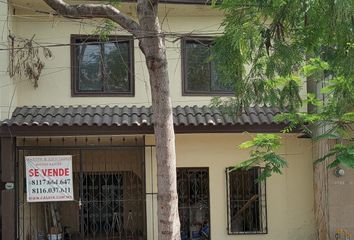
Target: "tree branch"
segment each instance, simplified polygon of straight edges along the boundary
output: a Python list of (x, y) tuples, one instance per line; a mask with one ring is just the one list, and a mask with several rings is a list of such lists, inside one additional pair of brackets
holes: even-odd
[(106, 4), (84, 4), (72, 5), (68, 4), (62, 0), (44, 0), (48, 5), (60, 15), (69, 18), (83, 19), (92, 18), (104, 18), (109, 19), (115, 22), (128, 31), (136, 37), (139, 37), (141, 33), (139, 24), (131, 18), (120, 11), (116, 8), (110, 5)]

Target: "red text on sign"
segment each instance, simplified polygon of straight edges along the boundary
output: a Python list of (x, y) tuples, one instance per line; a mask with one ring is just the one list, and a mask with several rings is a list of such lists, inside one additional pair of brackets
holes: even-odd
[[(41, 169), (41, 172), (43, 176), (52, 176), (50, 177), (57, 176), (69, 176), (69, 168), (57, 168), (55, 169)], [(39, 175), (39, 169), (29, 169), (29, 176), (32, 177), (38, 177)]]

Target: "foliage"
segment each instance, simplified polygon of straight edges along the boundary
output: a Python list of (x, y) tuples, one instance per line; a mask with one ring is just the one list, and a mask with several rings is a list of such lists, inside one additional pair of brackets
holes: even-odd
[[(294, 0), (225, 0), (214, 6), (224, 11), (226, 15), (223, 24), (225, 35), (216, 39), (214, 59), (217, 63), (218, 74), (227, 82), (235, 82), (235, 96), (226, 100), (218, 98), (214, 99), (211, 104), (235, 111), (239, 111), (253, 104), (278, 106), (286, 112), (276, 117), (279, 122), (288, 121), (289, 125), (282, 131), (290, 132), (296, 128), (301, 128), (315, 140), (334, 139), (340, 144), (341, 148), (337, 146), (330, 150), (328, 157), (333, 156), (334, 160), (328, 167), (333, 167), (339, 164), (354, 168), (354, 159), (351, 153), (351, 135), (354, 119), (354, 1), (350, 0), (335, 1), (331, 0), (316, 0), (312, 1)], [(311, 92), (303, 101), (300, 96), (300, 91), (303, 84), (307, 84), (309, 91), (311, 83), (321, 89), (321, 93)], [(314, 107), (315, 111), (308, 113), (300, 110), (304, 104)], [(322, 132), (319, 136), (319, 128)]]
[(340, 164), (346, 167), (350, 168), (354, 168), (354, 144), (350, 143), (349, 145), (337, 144), (324, 156), (316, 161), (316, 163), (322, 162), (323, 161), (330, 157), (335, 156), (335, 160), (331, 162), (331, 163), (327, 166), (331, 168), (335, 167)]
[[(104, 19), (96, 28), (93, 32), (94, 35), (98, 35), (100, 40), (101, 41), (105, 42), (108, 41), (109, 37), (112, 33), (113, 31), (117, 29), (118, 25), (118, 24), (113, 21), (109, 19)], [(120, 0), (109, 0), (106, 2), (110, 5), (115, 6), (115, 7), (120, 5), (123, 2)]]
[[(331, 148), (327, 154), (314, 162), (317, 164), (331, 157), (335, 159), (327, 166), (330, 168), (336, 167), (340, 164), (349, 168), (354, 168), (354, 146), (351, 135), (353, 131), (352, 127), (354, 122), (354, 80), (338, 76), (329, 79), (326, 86), (320, 90), (327, 95), (324, 101), (320, 101), (311, 94), (308, 95), (307, 99), (303, 100), (304, 103), (310, 103), (317, 106), (317, 113), (311, 113), (296, 111), (291, 111), (274, 116), (277, 122), (288, 122), (288, 126), (283, 129), (284, 134), (290, 132), (297, 128), (302, 128), (307, 134), (313, 136), (314, 141), (333, 139), (340, 143)], [(269, 154), (274, 159), (281, 157), (275, 153), (273, 148), (266, 149), (260, 154), (255, 151), (251, 151), (250, 155), (250, 159), (240, 164), (238, 167), (249, 168), (262, 162), (267, 166), (270, 160), (265, 157)], [(239, 146), (244, 147), (264, 146), (267, 142), (272, 141), (275, 135), (271, 134), (265, 134), (260, 138), (247, 141)], [(308, 65), (304, 67), (304, 73), (306, 70), (309, 77), (323, 71), (329, 65), (315, 59), (311, 59), (316, 65)], [(280, 173), (279, 169), (275, 168), (265, 167), (265, 177), (271, 176), (271, 172)], [(312, 129), (324, 129), (321, 134), (315, 134)], [(285, 163), (282, 167), (286, 166)]]
[[(354, 56), (353, 46), (354, 42), (353, 20), (354, 10), (354, 2), (350, 0), (335, 1), (327, 0), (304, 1), (300, 0), (277, 0), (273, 1), (263, 0), (223, 0), (217, 7), (225, 11), (226, 16), (223, 25), (225, 29), (224, 36), (217, 38), (214, 46), (216, 51), (214, 58), (217, 63), (218, 73), (225, 82), (236, 82), (235, 91), (235, 100), (240, 108), (253, 104), (268, 104), (280, 106), (285, 106), (282, 98), (288, 98), (287, 107), (294, 110), (302, 105), (298, 93), (302, 85), (301, 81), (289, 81), (305, 64), (315, 68), (315, 62), (305, 61), (308, 56), (326, 61), (327, 67), (346, 78), (353, 76), (354, 72), (353, 64)], [(282, 86), (273, 87), (278, 80), (283, 77)], [(312, 70), (308, 66), (306, 73)]]
[(117, 28), (117, 24), (111, 20), (107, 20), (106, 18), (101, 24), (97, 26), (93, 33), (94, 35), (98, 35), (100, 40), (101, 41), (105, 42), (108, 41), (109, 37), (113, 31)]
[(9, 36), (13, 43), (13, 49), (11, 49), (10, 57), (11, 57), (9, 72), (11, 77), (17, 76), (21, 78), (22, 77), (29, 79), (33, 84), (34, 88), (38, 88), (38, 82), (45, 64), (42, 58), (52, 58), (53, 54), (49, 48), (42, 46), (34, 40), (34, 36), (30, 39), (18, 39), (13, 36)]
[[(352, 130), (352, 124), (354, 121), (354, 78), (346, 78), (340, 75), (331, 77), (324, 81), (325, 82), (325, 86), (321, 88), (321, 93), (325, 95), (325, 100), (321, 101), (312, 94), (308, 94), (307, 98), (302, 102), (309, 104), (311, 104), (317, 107), (317, 113), (309, 113), (296, 111), (282, 114), (275, 117), (275, 119), (280, 122), (287, 120), (290, 121), (290, 125), (283, 130), (286, 132), (290, 132), (296, 126), (300, 126), (309, 134), (314, 135), (309, 126), (323, 127), (325, 127), (326, 131), (320, 135), (316, 136), (315, 140), (326, 138), (350, 139), (350, 133)], [(321, 73), (326, 70), (330, 70), (328, 64), (318, 59), (309, 59), (312, 64), (306, 65), (303, 69), (304, 75), (308, 77), (312, 77)]]
[(272, 173), (277, 173), (281, 174), (282, 173), (281, 169), (287, 166), (287, 162), (278, 154), (275, 152), (280, 146), (280, 137), (276, 135), (272, 134), (258, 134), (251, 140), (243, 143), (239, 145), (239, 148), (242, 149), (255, 148), (250, 151), (250, 159), (239, 164), (235, 166), (236, 169), (243, 168), (248, 169), (254, 166), (262, 166), (263, 170), (261, 174), (258, 179), (260, 181), (264, 180), (272, 175)]

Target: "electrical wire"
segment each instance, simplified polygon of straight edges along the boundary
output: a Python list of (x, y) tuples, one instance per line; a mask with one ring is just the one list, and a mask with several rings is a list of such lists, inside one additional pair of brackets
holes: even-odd
[[(140, 30), (139, 32), (147, 35), (144, 37), (153, 37), (161, 35), (162, 36), (183, 36), (189, 33), (188, 32), (184, 33), (176, 32), (171, 32), (163, 31), (159, 33), (157, 33), (153, 31)], [(95, 27), (104, 28), (101, 23), (93, 24), (88, 22), (97, 21), (98, 20), (94, 18), (92, 19), (85, 19), (90, 21), (86, 22), (82, 21), (83, 19), (79, 20), (66, 18), (64, 17), (65, 21), (72, 22), (81, 24), (90, 25)], [(54, 18), (59, 16), (60, 17), (62, 16), (58, 15), (53, 15), (53, 14), (49, 12), (45, 12), (30, 7), (17, 4), (12, 4), (15, 6), (29, 10), (41, 14), (49, 15), (49, 16)], [(189, 32), (190, 33), (196, 34), (200, 34), (202, 29), (194, 29), (193, 31)], [(208, 32), (206, 31), (201, 34), (211, 35), (209, 34), (222, 34), (219, 32)], [(122, 31), (127, 32), (127, 30), (123, 28), (119, 27), (114, 31)], [(216, 25), (220, 26), (220, 24), (214, 24), (210, 26), (216, 26)], [(1, 0), (0, 1), (0, 3), (8, 3)], [(191, 16), (194, 17), (201, 17), (199, 16)], [(38, 17), (37, 15), (32, 15)], [(9, 20), (5, 20), (3, 21), (7, 21)], [(202, 28), (205, 29), (205, 27)]]
[[(11, 4), (14, 6), (29, 10), (38, 14), (34, 15), (24, 15), (20, 16), (16, 15), (6, 15), (11, 17), (22, 18), (28, 22), (47, 22), (42, 19), (38, 20), (38, 18), (42, 18), (40, 14), (44, 14), (52, 18), (52, 19), (48, 21), (55, 22), (55, 21), (62, 22), (67, 22), (79, 24), (97, 28), (104, 28), (103, 23), (98, 21), (97, 19), (91, 19), (87, 21), (63, 18), (62, 17), (49, 12), (45, 12), (29, 7), (16, 4)], [(165, 31), (158, 33), (153, 32), (149, 31), (140, 31), (147, 35), (143, 37), (154, 37), (161, 36), (167, 38), (181, 38), (187, 36), (192, 38), (194, 36), (218, 36), (224, 33), (218, 31), (204, 30), (212, 27), (219, 26), (219, 24), (214, 24), (209, 26), (204, 26), (199, 29), (195, 29), (189, 32), (179, 32)], [(38, 40), (39, 47), (46, 47), (50, 48), (59, 47), (73, 46), (80, 45), (85, 43), (74, 44), (68, 43), (63, 43), (39, 42)], [(116, 104), (123, 105), (132, 105), (151, 104), (149, 100), (148, 101), (138, 102), (131, 101), (125, 102), (120, 101), (118, 102), (101, 102), (100, 105), (106, 104), (107, 105), (112, 105)], [(56, 71), (42, 74), (41, 77), (50, 75), (55, 74), (59, 72), (66, 71), (71, 68), (70, 66), (64, 67), (45, 67), (51, 69), (59, 69)], [(0, 87), (1, 88), (9, 86), (13, 86), (17, 87), (17, 84), (28, 81), (28, 79), (18, 80), (16, 83), (11, 83), (1, 86)], [(191, 101), (189, 100), (172, 100), (172, 104), (181, 103), (186, 103)], [(114, 30), (114, 32), (127, 32), (127, 30), (119, 27)], [(56, 106), (65, 106), (80, 105), (83, 103), (81, 102), (68, 105), (53, 105)], [(17, 49), (18, 48), (1, 48), (0, 51), (5, 51)], [(209, 101), (204, 99), (198, 100), (194, 99), (193, 102), (206, 102)], [(0, 105), (1, 108), (11, 108), (14, 106), (8, 105)], [(181, 49), (177, 46), (175, 47), (167, 46), (167, 48), (176, 49)], [(180, 60), (180, 58), (168, 58), (168, 60)], [(134, 79), (146, 83), (145, 76), (143, 80)], [(0, 20), (0, 21), (7, 22), (10, 20)], [(13, 20), (13, 22), (19, 22), (18, 18), (17, 20)], [(0, 0), (0, 3), (8, 3), (3, 1)], [(134, 62), (146, 62), (142, 60)], [(192, 16), (195, 17), (201, 17), (199, 16)], [(171, 41), (174, 43), (176, 41)]]

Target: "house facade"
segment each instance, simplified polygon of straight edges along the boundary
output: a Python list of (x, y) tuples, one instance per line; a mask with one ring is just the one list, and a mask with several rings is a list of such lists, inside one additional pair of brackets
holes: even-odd
[[(2, 239), (48, 239), (48, 236), (65, 239), (92, 239), (157, 240), (157, 177), (150, 90), (144, 56), (139, 49), (137, 40), (120, 28), (109, 33), (103, 42), (99, 37), (97, 30), (107, 27), (100, 19), (85, 20), (68, 19), (57, 16), (41, 1), (16, 0), (0, 2), (1, 26), (4, 30), (1, 42), (4, 49), (0, 52), (1, 96), (1, 176), (2, 180), (1, 213)], [(164, 32), (168, 35), (166, 43), (176, 138), (177, 170), (177, 181), (182, 240), (223, 239), (314, 239), (313, 146), (311, 139), (301, 137), (300, 133), (279, 133), (283, 126), (274, 122), (273, 117), (280, 113), (278, 109), (258, 106), (250, 108), (239, 117), (229, 116), (209, 106), (212, 96), (228, 96), (232, 93), (229, 87), (219, 82), (212, 61), (206, 61), (209, 55), (213, 37), (221, 34), (222, 12), (200, 2), (167, 1), (160, 4), (159, 15)], [(247, 171), (236, 171), (231, 168), (249, 157), (249, 151), (237, 149), (237, 145), (252, 138), (256, 133), (278, 133), (283, 143), (279, 152), (289, 163), (283, 174), (273, 176), (262, 183), (255, 181), (261, 172), (262, 168), (254, 168)], [(35, 202), (30, 196), (38, 196), (38, 190), (32, 190), (27, 163), (31, 157), (42, 157), (70, 156), (71, 184), (66, 191), (61, 183), (48, 183), (56, 193), (69, 191), (74, 198), (67, 201), (42, 200)], [(9, 76), (8, 72), (16, 63), (15, 58), (20, 49), (16, 44), (22, 40), (34, 38), (41, 55), (43, 46), (49, 48), (53, 56), (49, 58), (41, 57), (45, 64), (36, 88), (31, 80), (19, 75)], [(132, 18), (136, 17), (135, 3), (121, 3), (119, 7)], [(48, 192), (42, 192), (42, 196), (49, 196)]]

